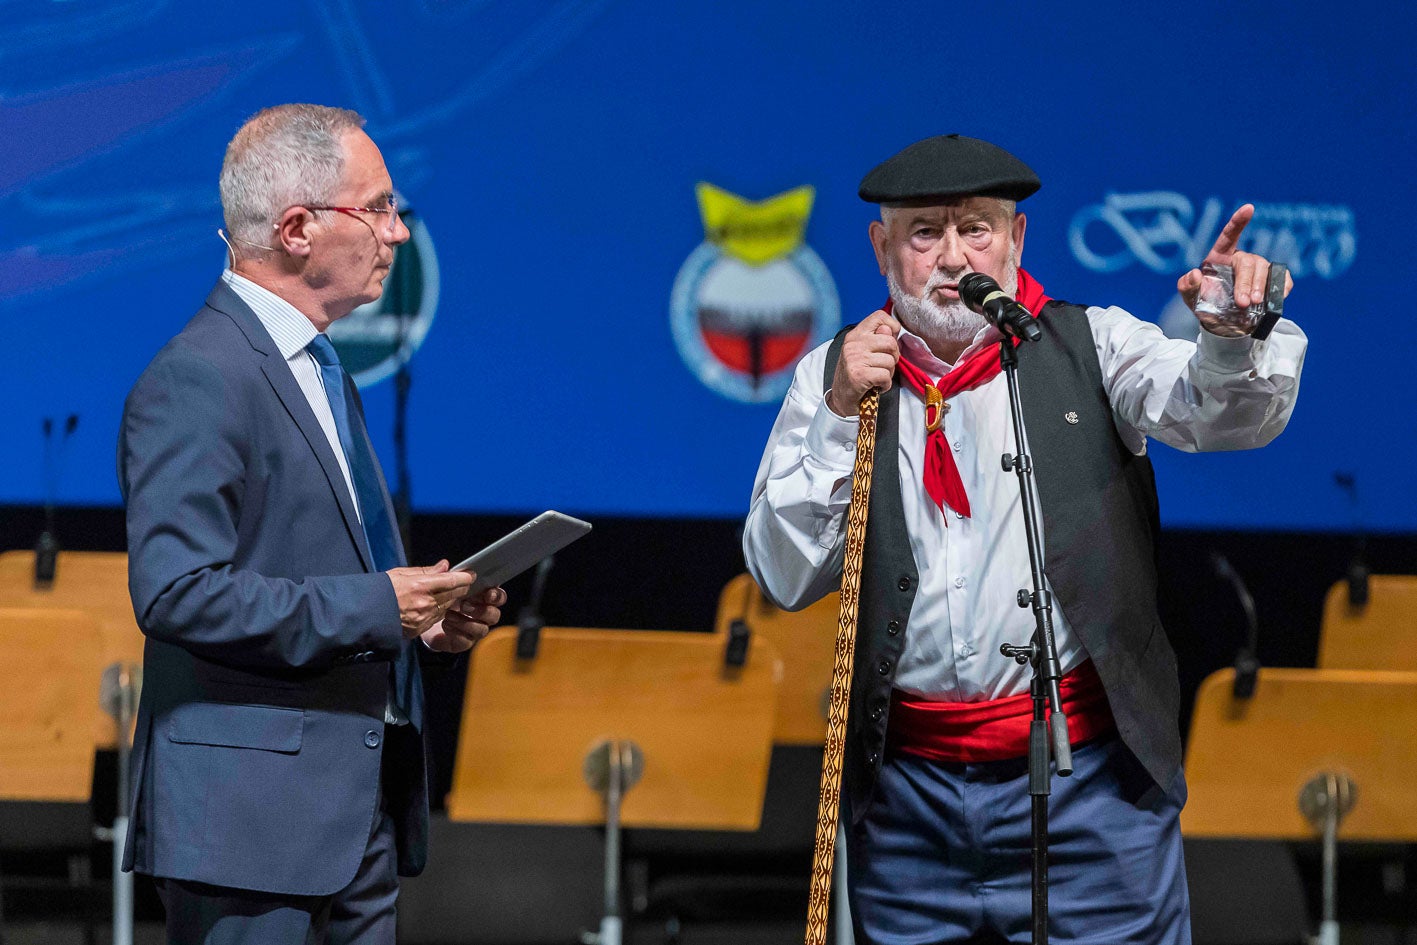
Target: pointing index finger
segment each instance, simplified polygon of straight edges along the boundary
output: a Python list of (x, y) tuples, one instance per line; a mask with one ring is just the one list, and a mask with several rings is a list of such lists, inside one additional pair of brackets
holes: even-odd
[(1233, 255), (1238, 246), (1240, 235), (1253, 217), (1255, 209), (1252, 204), (1248, 203), (1239, 207), (1222, 229), (1206, 259), (1223, 265)]

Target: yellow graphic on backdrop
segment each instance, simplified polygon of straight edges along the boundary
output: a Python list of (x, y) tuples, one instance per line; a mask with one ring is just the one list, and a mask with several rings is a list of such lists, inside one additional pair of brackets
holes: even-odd
[(697, 195), (707, 240), (721, 248), (725, 253), (753, 266), (760, 266), (790, 254), (803, 243), (805, 230), (814, 200), (814, 188), (807, 184), (760, 201), (750, 201), (710, 184), (702, 182), (697, 185)]

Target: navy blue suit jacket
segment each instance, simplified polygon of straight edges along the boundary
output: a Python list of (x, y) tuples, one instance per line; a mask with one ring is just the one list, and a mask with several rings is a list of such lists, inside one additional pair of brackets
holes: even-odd
[[(400, 742), (400, 757), (388, 759), (387, 802), (398, 828), (400, 873), (418, 873), (426, 858), (427, 784), (422, 735), (422, 693), (416, 656), (402, 635), (396, 598), (389, 577), (376, 571), (346, 484), (328, 441), (279, 350), (254, 313), (222, 282), (199, 312), (155, 357), (127, 397), (119, 443), (119, 479), (127, 507), (130, 589), (137, 620), (145, 635), (145, 672), (132, 760), (134, 804), (123, 866), (153, 875), (289, 895), (330, 895), (354, 878), (373, 824), (385, 741)], [(384, 714), (393, 676), (402, 675), (412, 727), (405, 737), (385, 739)]]

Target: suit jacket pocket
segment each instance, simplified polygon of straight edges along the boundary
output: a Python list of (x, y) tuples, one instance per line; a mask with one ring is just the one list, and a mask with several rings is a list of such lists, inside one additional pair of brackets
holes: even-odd
[(285, 753), (298, 753), (301, 747), (305, 712), (300, 709), (258, 705), (194, 702), (180, 706), (171, 712), (168, 733), (169, 740), (176, 743), (254, 749)]

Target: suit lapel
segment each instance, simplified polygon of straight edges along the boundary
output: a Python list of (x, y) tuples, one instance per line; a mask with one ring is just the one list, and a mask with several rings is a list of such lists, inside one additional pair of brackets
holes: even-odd
[(371, 552), (343, 475), (326, 436), (290, 369), (256, 315), (225, 283), (218, 282), (208, 299), (208, 306), (232, 318), (242, 330), (255, 351), (262, 355), (261, 368), (277, 397), (313, 452), (337, 501), (349, 535), (367, 571), (374, 571)]
[(374, 570), (371, 553), (342, 472), (325, 435), (288, 366), (278, 353), (262, 362), (262, 370), (273, 389), (312, 450), (325, 474), (326, 480), (338, 503), (351, 539), (355, 544), (367, 571)]

